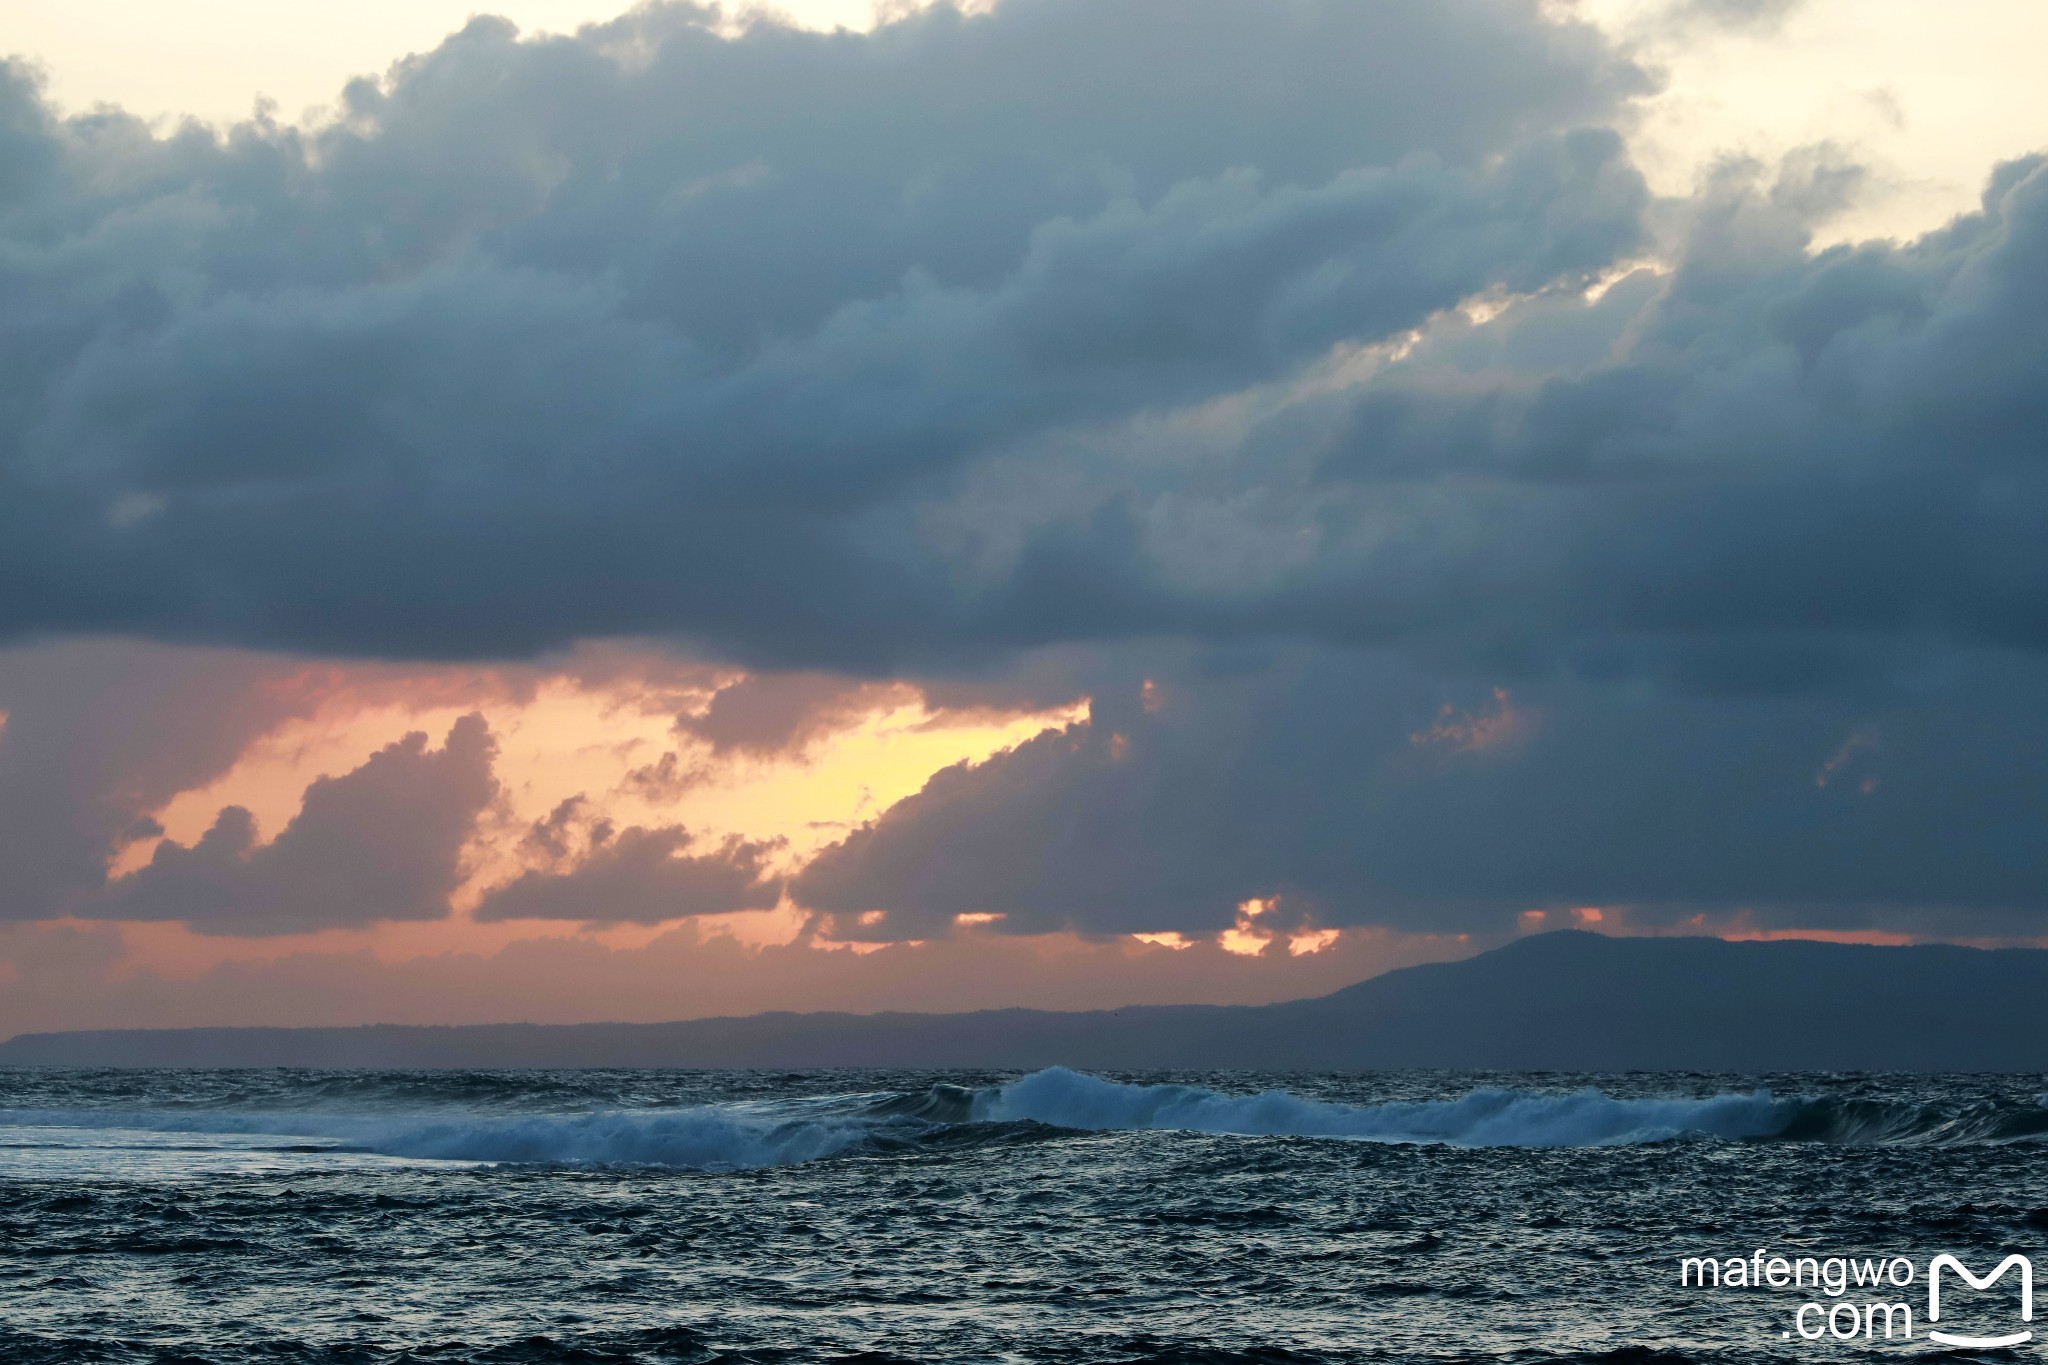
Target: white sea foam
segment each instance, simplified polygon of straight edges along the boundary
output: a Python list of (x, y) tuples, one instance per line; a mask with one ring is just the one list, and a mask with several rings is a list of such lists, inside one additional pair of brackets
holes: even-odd
[(957, 1118), (983, 1124), (1031, 1121), (1059, 1128), (1093, 1130), (1143, 1129), (1484, 1146), (1582, 1146), (1642, 1143), (1697, 1133), (1741, 1140), (1780, 1133), (1800, 1107), (1762, 1091), (1705, 1097), (1621, 1098), (1593, 1089), (1558, 1093), (1481, 1088), (1451, 1100), (1346, 1104), (1312, 1099), (1280, 1090), (1238, 1096), (1200, 1087), (1126, 1084), (1055, 1067), (972, 1095), (948, 1089), (944, 1104), (910, 1104), (868, 1095), (678, 1108), (511, 1114), (450, 1108), (400, 1113), (311, 1109), (272, 1113), (194, 1109), (169, 1111), (60, 1110), (0, 1112), (0, 1129), (104, 1129), (197, 1135), (271, 1136), (279, 1143), (327, 1144), (386, 1157), (474, 1162), (632, 1164), (718, 1170), (794, 1164), (848, 1152), (887, 1134), (909, 1139)]
[(303, 1112), (272, 1114), (59, 1111), (0, 1113), (0, 1128), (61, 1126), (76, 1129), (112, 1128), (181, 1134), (270, 1135), (278, 1139), (330, 1143), (385, 1156), (472, 1162), (642, 1164), (713, 1170), (790, 1164), (826, 1157), (863, 1141), (874, 1129), (854, 1116), (788, 1120), (740, 1106), (707, 1105), (683, 1109), (508, 1116), (453, 1113), (405, 1116)]
[(1173, 1129), (1246, 1135), (1345, 1138), (1483, 1146), (1591, 1146), (1650, 1142), (1696, 1132), (1727, 1138), (1763, 1137), (1781, 1131), (1796, 1106), (1762, 1091), (1705, 1097), (1619, 1098), (1593, 1088), (1561, 1094), (1483, 1088), (1451, 1100), (1350, 1105), (1309, 1099), (1277, 1089), (1240, 1097), (1198, 1087), (1125, 1084), (1054, 1067), (984, 1094), (975, 1106), (977, 1120), (1027, 1120), (1077, 1129)]

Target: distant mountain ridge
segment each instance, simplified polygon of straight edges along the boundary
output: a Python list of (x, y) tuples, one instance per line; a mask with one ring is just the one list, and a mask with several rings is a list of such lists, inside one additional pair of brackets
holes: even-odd
[(954, 1014), (779, 1013), (651, 1024), (400, 1026), (127, 1030), (24, 1034), (0, 1045), (0, 1065), (403, 1068), (880, 1066), (986, 1068), (1353, 1070), (1444, 1068), (1516, 1070), (1909, 1071), (2048, 1071), (2048, 949), (1981, 950), (1954, 946), (1872, 947), (1806, 941), (1732, 942), (1707, 938), (1615, 938), (1578, 931), (1537, 935), (1463, 961), (1398, 969), (1322, 997), (1265, 1006), (1149, 1006), (1083, 1013), (1011, 1009)]

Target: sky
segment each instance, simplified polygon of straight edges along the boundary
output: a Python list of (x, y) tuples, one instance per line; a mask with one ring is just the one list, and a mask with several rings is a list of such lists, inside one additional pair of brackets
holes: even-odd
[(995, 4), (718, 10), (682, 4), (334, 5), (37, 0), (1, 16), (0, 285), (0, 1031), (134, 1025), (664, 1019), (776, 1009), (939, 1009), (1287, 999), (1549, 929), (2004, 944), (2048, 941), (2048, 534), (2048, 85), (2048, 12), (2033, 4), (1810, 0), (995, 0)]

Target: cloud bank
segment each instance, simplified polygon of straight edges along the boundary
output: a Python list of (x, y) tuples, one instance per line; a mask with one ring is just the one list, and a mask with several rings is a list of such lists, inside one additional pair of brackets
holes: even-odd
[(491, 765), (496, 746), (482, 717), (474, 714), (455, 724), (438, 750), (428, 750), (426, 733), (414, 731), (343, 776), (316, 778), (305, 791), (301, 810), (273, 839), (261, 843), (252, 813), (240, 806), (226, 806), (203, 836), (189, 847), (168, 839), (157, 843), (149, 863), (82, 908), (92, 915), (133, 920), (179, 919), (208, 932), (272, 934), (391, 920), (435, 919), (446, 915), (449, 896), (461, 882), (459, 858), (479, 816), (497, 793)]
[(115, 112), (57, 121), (19, 64), (0, 74), (0, 258), (8, 302), (0, 312), (0, 571), (25, 588), (0, 602), (0, 637), (95, 630), (388, 657), (508, 656), (601, 635), (658, 634), (703, 640), (741, 658), (885, 666), (1030, 634), (1011, 592), (965, 580), (956, 554), (917, 531), (918, 509), (963, 469), (1019, 441), (1233, 391), (1284, 374), (1336, 344), (1394, 337), (1467, 295), (1587, 277), (1638, 242), (1644, 195), (1615, 135), (1595, 126), (1646, 79), (1587, 28), (1544, 24), (1530, 3), (1478, 0), (1415, 9), (1315, 3), (1030, 0), (969, 17), (942, 6), (861, 35), (801, 33), (763, 20), (727, 39), (708, 10), (660, 5), (574, 37), (521, 43), (502, 21), (479, 20), (435, 51), (347, 89), (336, 122), (313, 130), (244, 123), (222, 139), (192, 126), (162, 140)]
[[(942, 938), (967, 914), (1002, 934), (1225, 934), (1248, 912), (1281, 938), (1365, 925), (1501, 933), (1532, 907), (1625, 906), (1646, 926), (1741, 914), (1755, 925), (2026, 933), (2045, 904), (2042, 683), (2048, 607), (2048, 160), (2003, 165), (1974, 212), (1923, 238), (1811, 250), (1813, 228), (1855, 197), (1859, 171), (1823, 147), (1771, 167), (1731, 160), (1684, 199), (1653, 199), (1628, 157), (1631, 102), (1654, 85), (1625, 49), (1519, 0), (1367, 7), (1328, 0), (1008, 0), (971, 15), (943, 5), (860, 34), (819, 34), (662, 4), (567, 38), (525, 41), (493, 19), (346, 91), (331, 123), (154, 133), (115, 111), (57, 120), (21, 64), (0, 69), (0, 632), (1, 853), (22, 870), (3, 913), (172, 920), (247, 935), (447, 916), (464, 849), (499, 793), (485, 722), (406, 740), (316, 787), (271, 843), (235, 810), (110, 885), (104, 866), (154, 809), (224, 770), (243, 743), (310, 706), (261, 660), (291, 651), (359, 661), (528, 659), (593, 639), (628, 636), (750, 672), (676, 713), (672, 750), (644, 753), (534, 836), (535, 862), (483, 896), (477, 919), (650, 923), (797, 903), (852, 940)], [(612, 797), (678, 801), (701, 779), (684, 750), (735, 762), (788, 754), (910, 691), (963, 707), (1092, 704), (1089, 716), (984, 762), (956, 765), (798, 870), (766, 839), (606, 819)], [(1694, 2), (1670, 20), (1764, 25), (1789, 5)], [(89, 695), (75, 685), (129, 650), (166, 670)]]

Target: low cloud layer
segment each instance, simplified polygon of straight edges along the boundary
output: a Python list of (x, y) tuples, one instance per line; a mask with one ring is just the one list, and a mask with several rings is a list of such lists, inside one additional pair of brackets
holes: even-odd
[(995, 695), (1019, 691), (954, 682), (949, 706), (914, 686), (811, 673), (750, 675), (646, 646), (596, 646), (526, 665), (452, 666), (309, 661), (274, 655), (92, 640), (0, 652), (0, 858), (11, 874), (0, 891), (0, 921), (82, 918), (186, 922), (211, 936), (295, 936), (405, 922), (558, 921), (649, 925), (777, 907), (788, 866), (961, 754), (981, 757), (1074, 712), (1072, 692), (1046, 718)]
[(1154, 705), (1106, 680), (1092, 721), (1045, 735), (982, 765), (956, 767), (808, 866), (791, 887), (800, 903), (837, 914), (847, 934), (897, 939), (938, 933), (957, 914), (999, 914), (1002, 932), (1224, 932), (1248, 899), (1275, 899), (1289, 924), (1502, 934), (1533, 908), (1620, 907), (1636, 928), (1742, 913), (1752, 925), (1998, 936), (2037, 933), (2048, 904), (2048, 850), (2038, 838), (2038, 774), (2048, 743), (2042, 663), (1998, 654), (1952, 659), (1944, 696), (1906, 679), (1838, 694), (1671, 694), (1633, 680), (1526, 674), (1506, 689), (1454, 685), (1383, 659), (1320, 650), (1249, 660), (1214, 659), (1151, 682)]
[(7, 875), (0, 896), (0, 919), (56, 917), (67, 912), (77, 894), (100, 887), (109, 860), (119, 845), (152, 832), (144, 821), (179, 792), (203, 786), (227, 770), (255, 736), (312, 708), (317, 693), (285, 685), (295, 669), (288, 663), (235, 652), (157, 649), (129, 643), (87, 640), (0, 653), (0, 854)]
[(769, 873), (765, 860), (776, 851), (774, 844), (733, 837), (709, 845), (682, 826), (613, 828), (601, 819), (585, 830), (580, 850), (559, 849), (553, 867), (528, 870), (488, 893), (473, 913), (480, 922), (523, 919), (658, 923), (689, 917), (774, 908), (779, 899), (781, 881)]
[(205, 835), (189, 847), (167, 839), (158, 843), (149, 862), (79, 908), (86, 914), (118, 919), (183, 921), (207, 933), (280, 934), (393, 920), (438, 919), (448, 914), (448, 898), (461, 881), (460, 856), (497, 789), (491, 768), (496, 746), (481, 715), (458, 721), (439, 749), (428, 749), (428, 735), (417, 731), (382, 749), (352, 773), (315, 779), (305, 791), (300, 813), (268, 842), (261, 842), (253, 815), (242, 807), (225, 807)]

